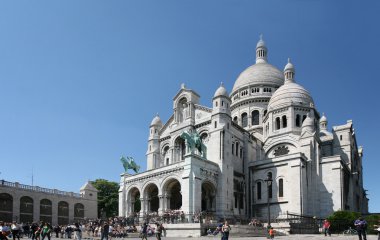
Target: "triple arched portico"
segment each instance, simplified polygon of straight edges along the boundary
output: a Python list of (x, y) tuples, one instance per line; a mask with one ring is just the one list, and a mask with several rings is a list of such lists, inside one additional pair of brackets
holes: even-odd
[[(199, 186), (194, 188), (201, 190), (199, 192), (199, 197), (193, 198), (189, 197), (189, 194), (183, 194), (183, 190), (188, 187), (183, 179), (178, 176), (170, 176), (160, 181), (148, 181), (142, 184), (133, 184), (125, 190), (125, 201), (126, 205), (125, 212), (125, 216), (129, 216), (138, 213), (142, 214), (153, 213), (155, 212), (159, 214), (165, 213), (166, 211), (173, 210), (183, 210), (186, 214), (190, 212), (189, 208), (183, 207), (184, 205), (199, 206), (192, 209), (192, 212), (203, 211), (215, 211), (216, 203), (216, 197), (217, 191), (216, 184), (210, 181), (205, 180), (201, 181), (196, 181)], [(189, 203), (192, 201), (196, 201), (198, 203)]]

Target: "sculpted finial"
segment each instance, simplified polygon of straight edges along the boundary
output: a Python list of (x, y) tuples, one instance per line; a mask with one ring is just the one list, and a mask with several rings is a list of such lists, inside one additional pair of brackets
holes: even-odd
[(263, 39), (263, 34), (261, 32), (260, 37), (261, 42)]

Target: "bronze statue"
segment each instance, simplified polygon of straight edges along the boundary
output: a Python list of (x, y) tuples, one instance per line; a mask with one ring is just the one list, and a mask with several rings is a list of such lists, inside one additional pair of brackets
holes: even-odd
[(136, 164), (133, 158), (131, 157), (127, 157), (127, 159), (122, 156), (120, 160), (122, 163), (126, 173), (128, 169), (132, 169), (135, 173), (139, 173), (138, 172), (140, 168), (140, 166)]
[(202, 141), (202, 140), (198, 133), (194, 130), (189, 132), (188, 131), (184, 131), (180, 136), (182, 139), (186, 140), (187, 144), (190, 149), (191, 153), (195, 152), (194, 151), (194, 148), (196, 148), (203, 158), (204, 158), (208, 157), (206, 156), (207, 148)]

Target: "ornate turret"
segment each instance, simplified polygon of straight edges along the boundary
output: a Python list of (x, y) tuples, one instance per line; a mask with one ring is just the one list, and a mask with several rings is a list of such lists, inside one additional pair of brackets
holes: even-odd
[(263, 35), (261, 33), (260, 38), (260, 39), (257, 44), (256, 49), (256, 63), (266, 63), (267, 61), (267, 49), (265, 43), (263, 39)]
[(290, 58), (288, 58), (288, 62), (285, 67), (284, 70), (285, 79), (285, 83), (290, 82), (294, 82), (295, 70), (294, 66), (293, 65), (290, 61)]
[(147, 170), (153, 169), (159, 167), (160, 162), (159, 145), (159, 137), (160, 139), (159, 131), (161, 130), (162, 126), (162, 122), (158, 114), (153, 118), (153, 119), (150, 125), (150, 133), (148, 142), (147, 159)]
[(222, 113), (224, 113), (230, 115), (230, 108), (231, 102), (228, 93), (223, 84), (222, 82), (220, 86), (218, 89), (217, 89), (214, 95), (213, 100), (213, 114)]

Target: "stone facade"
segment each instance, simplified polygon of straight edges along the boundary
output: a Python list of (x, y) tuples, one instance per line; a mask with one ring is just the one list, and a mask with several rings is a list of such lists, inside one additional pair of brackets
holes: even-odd
[[(297, 214), (324, 217), (337, 210), (350, 210), (364, 213), (368, 211), (368, 202), (363, 185), (363, 171), (362, 167), (363, 149), (357, 144), (351, 119), (344, 125), (333, 127), (331, 133), (327, 128), (327, 118), (319, 113), (309, 92), (295, 82), (295, 68), (289, 59), (283, 72), (269, 64), (267, 58), (267, 47), (261, 38), (256, 47), (256, 64), (249, 67), (240, 74), (235, 83), (230, 95), (222, 84), (214, 94), (211, 108), (199, 104), (199, 94), (183, 85), (173, 100), (173, 114), (164, 125), (157, 115), (150, 124), (147, 154), (147, 172), (131, 175), (125, 173), (121, 175), (120, 190), (119, 215), (127, 216), (137, 211), (141, 213), (157, 212), (162, 213), (169, 209), (179, 209), (188, 214), (204, 211), (211, 212), (218, 217), (245, 218), (253, 217), (266, 219), (268, 214), (268, 200), (272, 218), (281, 216), (285, 211)], [(188, 142), (179, 136), (184, 132), (198, 132), (207, 149), (206, 156), (189, 148)], [(141, 210), (135, 207), (137, 202), (141, 202)]]
[(9, 182), (2, 180), (0, 183), (0, 199), (1, 203), (0, 210), (0, 220), (6, 221), (31, 222), (45, 221), (54, 225), (57, 224), (67, 224), (82, 220), (86, 218), (92, 219), (97, 218), (97, 190), (88, 182), (80, 189), (80, 193), (66, 192), (55, 189), (49, 189), (36, 186), (31, 186), (18, 183)]

